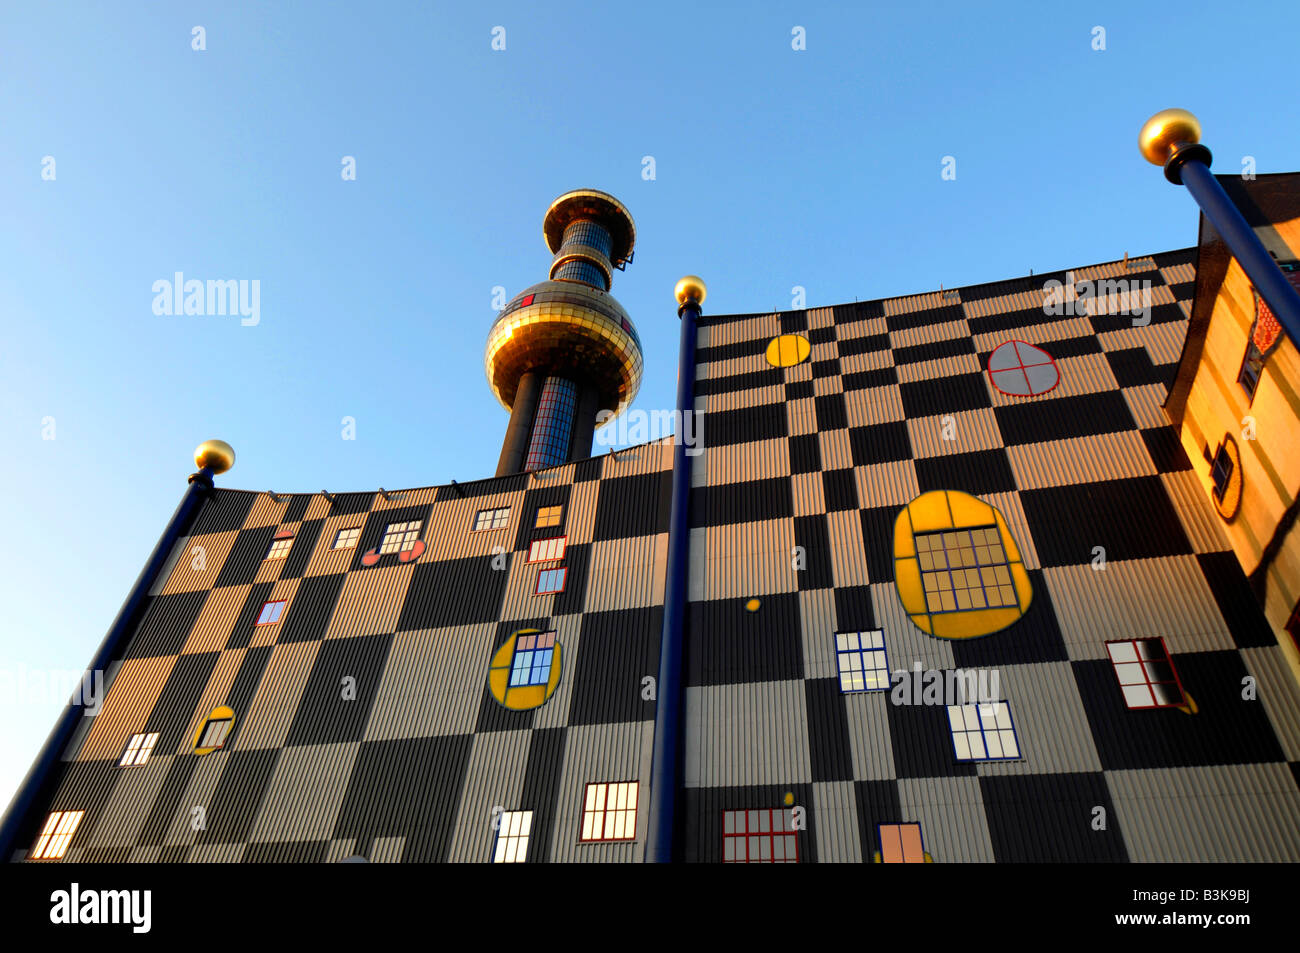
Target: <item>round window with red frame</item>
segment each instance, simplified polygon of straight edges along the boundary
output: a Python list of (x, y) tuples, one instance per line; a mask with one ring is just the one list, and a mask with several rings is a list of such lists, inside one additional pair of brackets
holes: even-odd
[(1008, 396), (1029, 397), (1045, 394), (1054, 389), (1060, 382), (1059, 370), (1051, 355), (1043, 349), (1019, 340), (1011, 340), (1000, 345), (991, 352), (988, 361), (988, 371), (991, 382), (998, 391)]

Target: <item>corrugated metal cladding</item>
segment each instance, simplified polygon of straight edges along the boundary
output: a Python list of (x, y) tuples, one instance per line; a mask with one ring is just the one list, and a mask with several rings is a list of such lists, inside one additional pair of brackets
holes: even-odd
[[(687, 861), (722, 861), (728, 812), (791, 809), (799, 861), (871, 862), (880, 850), (879, 825), (917, 823), (933, 861), (1300, 860), (1300, 694), (1161, 406), (1181, 348), (1195, 278), (1193, 249), (1075, 269), (1073, 281), (1150, 281), (1150, 311), (1135, 322), (1126, 292), (1073, 301), (1060, 314), (1044, 311), (1045, 287), (1067, 272), (815, 310), (701, 319), (696, 390), (706, 450), (692, 460), (682, 836)], [(633, 840), (582, 843), (587, 784), (637, 782), (641, 806), (648, 795), (654, 709), (642, 681), (658, 671), (672, 466), (669, 440), (534, 473), (402, 492), (279, 496), (218, 490), (179, 543), (111, 677), (103, 710), (69, 747), (50, 809), (86, 811), (66, 859), (130, 861), (488, 861), (502, 814), (531, 811), (527, 860), (638, 861), (643, 857), (647, 815), (638, 809)], [(988, 638), (936, 640), (912, 623), (895, 588), (894, 528), (904, 505), (929, 490), (962, 490), (999, 511), (1026, 568), (1033, 595), (1022, 618)], [(1005, 707), (1005, 760), (959, 760), (946, 699), (842, 689), (836, 634), (880, 632), (884, 651), (867, 666), (886, 672), (967, 672)], [(555, 632), (562, 674), (547, 702), (530, 711), (506, 710), (488, 691), (488, 669), (499, 648), (522, 628)], [(1188, 701), (1182, 709), (1127, 710), (1105, 642), (1162, 636)], [(1028, 341), (1053, 356), (1059, 383), (1036, 397), (1015, 397), (990, 386), (988, 355), (1008, 340)], [(236, 722), (222, 751), (196, 757), (193, 737), (217, 705), (233, 708)], [(810, 359), (787, 369), (766, 362), (767, 343), (779, 333), (807, 336)], [(418, 523), (423, 552), (411, 559), (378, 552), (390, 523)], [(144, 767), (116, 767), (129, 736), (160, 735)], [(527, 563), (532, 542), (564, 536), (562, 561)], [(536, 595), (540, 573), (565, 568), (563, 592)], [(257, 625), (265, 602), (286, 601), (278, 623)], [(287, 557), (267, 562), (272, 539), (292, 533)], [(498, 509), (509, 515), (475, 531), (477, 514)], [(193, 808), (205, 808), (206, 828), (193, 829)]]

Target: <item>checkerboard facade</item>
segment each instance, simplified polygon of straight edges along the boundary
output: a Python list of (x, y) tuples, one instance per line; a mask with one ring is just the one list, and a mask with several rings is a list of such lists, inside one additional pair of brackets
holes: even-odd
[[(685, 695), (685, 790), (678, 816), (686, 860), (719, 862), (735, 856), (736, 817), (762, 816), (783, 841), (759, 859), (869, 861), (881, 853), (880, 830), (920, 824), (926, 857), (935, 861), (1300, 860), (1300, 695), (1161, 407), (1181, 349), (1194, 282), (1192, 250), (1076, 270), (1075, 280), (1119, 277), (1152, 283), (1150, 323), (1112, 312), (1114, 298), (1058, 316), (1043, 313), (1044, 276), (906, 298), (766, 315), (707, 316), (700, 320), (696, 409), (704, 412), (704, 452), (693, 460)], [(655, 710), (645, 679), (658, 673), (671, 483), (671, 442), (661, 441), (533, 473), (401, 492), (289, 496), (215, 489), (155, 583), (138, 628), (107, 673), (108, 697), (66, 748), (52, 798), (31, 821), (36, 834), (50, 812), (84, 812), (62, 859), (88, 861), (491, 861), (501, 840), (501, 818), (530, 817), (523, 860), (642, 860)], [(893, 534), (900, 507), (937, 488), (975, 494), (1003, 514), (1032, 580), (1033, 602), (1018, 623), (983, 639), (935, 639), (912, 625), (894, 588)], [(1001, 697), (988, 703), (1001, 759), (960, 758), (949, 704), (894, 705), (890, 691), (845, 690), (837, 647), (878, 632), (891, 670), (996, 670)], [(552, 697), (532, 711), (511, 711), (491, 697), (487, 672), (496, 650), (521, 629), (553, 634), (563, 672)], [(1118, 683), (1106, 643), (1161, 636), (1192, 706), (1131, 710)], [(1061, 379), (1047, 394), (1004, 394), (988, 379), (988, 354), (1013, 339), (1050, 353)], [(627, 839), (583, 839), (589, 785), (635, 784), (642, 794)], [(195, 756), (195, 735), (218, 706), (235, 712), (222, 748)], [(763, 355), (777, 334), (805, 335), (810, 359), (777, 369)], [(157, 734), (146, 764), (119, 767), (131, 737)], [(559, 561), (528, 562), (535, 541), (565, 537)], [(563, 591), (538, 596), (538, 574), (564, 567)], [(255, 625), (265, 603), (286, 602), (276, 624)], [(958, 709), (979, 733), (986, 721), (972, 703)], [(267, 560), (273, 539), (292, 536), (287, 555)], [(475, 529), (480, 511), (504, 509), (502, 518)]]

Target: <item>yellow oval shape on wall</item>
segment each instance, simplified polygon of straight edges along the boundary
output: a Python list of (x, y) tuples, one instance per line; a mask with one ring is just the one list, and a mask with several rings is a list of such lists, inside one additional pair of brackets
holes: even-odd
[(807, 359), (810, 353), (811, 345), (807, 338), (801, 335), (793, 334), (784, 334), (772, 339), (766, 349), (766, 360), (774, 367), (787, 367), (796, 365)]
[(978, 638), (998, 631), (1018, 621), (1031, 604), (1032, 587), (1018, 547), (1001, 513), (988, 503), (961, 491), (939, 490), (921, 494), (902, 509), (896, 519), (894, 540), (895, 578), (896, 590), (913, 624), (937, 638), (954, 639)]

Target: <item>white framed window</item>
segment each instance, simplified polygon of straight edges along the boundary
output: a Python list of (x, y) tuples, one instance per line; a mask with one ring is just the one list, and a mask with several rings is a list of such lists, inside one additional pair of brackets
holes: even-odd
[(1021, 755), (1009, 705), (1004, 700), (998, 702), (952, 705), (947, 708), (957, 760), (961, 761), (1018, 760)]
[(501, 508), (482, 510), (476, 514), (473, 526), (473, 531), (491, 530), (504, 528), (508, 525), (510, 508)]
[(337, 533), (331, 548), (335, 550), (356, 548), (362, 530), (361, 526), (341, 528)]
[(278, 537), (272, 541), (271, 545), (265, 557), (266, 561), (281, 559), (286, 558), (292, 546), (293, 540), (292, 536), (286, 537)]
[(118, 766), (123, 767), (145, 765), (159, 737), (159, 733), (149, 733), (147, 734), (134, 734), (130, 738)]
[(66, 852), (73, 836), (84, 815), (84, 811), (57, 811), (50, 814), (35, 845), (29, 855), (29, 859), (38, 860), (52, 860), (62, 858)]
[(794, 828), (792, 810), (779, 809), (729, 810), (723, 812), (723, 861), (727, 863), (797, 863), (799, 858), (798, 835)]
[(1131, 709), (1178, 707), (1185, 704), (1185, 696), (1178, 675), (1162, 638), (1155, 638), (1113, 641), (1105, 643), (1127, 707)]
[(580, 840), (586, 842), (635, 840), (639, 783), (634, 781), (614, 783), (590, 783), (586, 786)]
[(500, 816), (493, 852), (493, 863), (523, 863), (526, 859), (533, 815), (533, 811), (505, 811)]
[(549, 594), (562, 592), (564, 588), (567, 566), (558, 568), (539, 571), (535, 595)]
[(398, 553), (412, 549), (419, 538), (422, 521), (417, 520), (390, 524), (386, 527), (379, 549), (379, 555)]
[(536, 540), (531, 543), (527, 560), (527, 563), (557, 561), (563, 559), (567, 541), (567, 537), (556, 537), (551, 539)]
[(835, 634), (838, 673), (842, 693), (880, 691), (888, 689), (890, 684), (887, 655), (881, 629), (859, 632)]
[(563, 505), (554, 505), (556, 506), (541, 507), (538, 509), (535, 524), (535, 528), (546, 528), (559, 526), (562, 521)]

